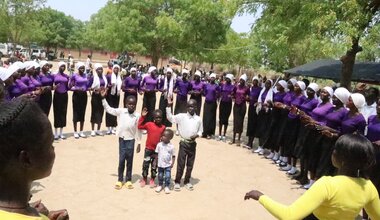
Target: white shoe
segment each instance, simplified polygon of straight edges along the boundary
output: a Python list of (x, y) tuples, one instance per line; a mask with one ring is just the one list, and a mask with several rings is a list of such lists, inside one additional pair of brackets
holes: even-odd
[(314, 183), (314, 181), (312, 180), (310, 180), (309, 184), (303, 185), (304, 190), (305, 189), (309, 189)]
[(87, 136), (82, 132), (78, 135), (82, 138), (87, 138)]
[(263, 148), (259, 146), (254, 152), (254, 153), (258, 153), (263, 150)]
[(74, 137), (75, 139), (79, 139), (79, 134), (75, 132), (74, 133)]
[(103, 136), (103, 133), (99, 131), (97, 131), (94, 133), (98, 136)]
[(274, 161), (277, 161), (279, 158), (279, 153), (275, 152), (274, 155), (275, 156), (271, 159)]
[(264, 155), (265, 149), (261, 149), (259, 152), (259, 155)]
[(292, 166), (292, 167), (288, 172), (287, 170), (287, 174), (292, 175), (296, 174), (298, 170), (297, 169), (297, 168)]
[(162, 186), (157, 186), (155, 190), (157, 193), (161, 192), (162, 188)]
[(176, 191), (180, 191), (181, 190), (180, 185), (181, 184), (176, 183), (174, 186), (174, 190)]
[(93, 137), (97, 136), (96, 135), (95, 131), (91, 131), (91, 136)]
[(187, 183), (185, 186), (186, 189), (190, 191), (194, 190), (194, 188), (192, 184), (191, 183)]
[(106, 133), (107, 135), (111, 135), (112, 133), (112, 132), (108, 130)]
[(116, 130), (112, 130), (111, 134), (112, 132), (112, 134), (116, 134)]
[(175, 133), (176, 136), (179, 136), (179, 132), (178, 129)]
[(282, 171), (290, 171), (292, 167), (289, 163), (287, 166), (280, 168)]
[(226, 142), (226, 137), (224, 136), (222, 136), (221, 140), (224, 142)]
[(63, 135), (60, 135), (59, 138), (63, 140), (67, 138)]
[(217, 141), (221, 141), (222, 140), (222, 136), (219, 135), (216, 139)]
[(272, 159), (274, 157), (274, 153), (272, 151), (270, 154), (265, 157), (268, 159)]
[(164, 190), (166, 194), (170, 194), (171, 191), (170, 191), (169, 187), (165, 187)]

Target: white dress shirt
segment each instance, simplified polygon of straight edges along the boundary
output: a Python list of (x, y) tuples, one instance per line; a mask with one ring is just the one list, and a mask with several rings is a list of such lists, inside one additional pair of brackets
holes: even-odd
[(360, 112), (360, 114), (361, 112), (368, 123), (368, 120), (369, 116), (374, 115), (375, 115), (377, 114), (376, 107), (377, 109), (377, 105), (375, 101), (372, 105), (368, 105), (366, 104), (361, 108)]
[(103, 106), (107, 113), (111, 114), (112, 115), (117, 116), (117, 122), (118, 124), (116, 132), (117, 136), (126, 140), (131, 140), (135, 139), (135, 141), (139, 144), (141, 144), (141, 132), (138, 128), (138, 122), (140, 117), (139, 113), (135, 112), (131, 114), (129, 113), (127, 108), (114, 108), (110, 107), (106, 100), (104, 98), (102, 101)]
[(172, 108), (168, 107), (166, 108), (167, 118), (170, 122), (175, 123), (178, 125), (178, 130), (181, 137), (186, 140), (191, 140), (191, 136), (197, 135), (201, 136), (203, 131), (203, 126), (201, 120), (201, 119), (198, 115), (194, 114), (193, 116), (188, 113), (182, 113), (175, 115), (171, 114), (171, 109)]

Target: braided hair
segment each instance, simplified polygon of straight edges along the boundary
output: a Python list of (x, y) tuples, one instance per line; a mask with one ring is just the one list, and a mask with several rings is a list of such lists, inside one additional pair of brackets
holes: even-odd
[(18, 98), (8, 102), (4, 102), (0, 104), (0, 174), (6, 169), (8, 162), (18, 157), (19, 153), (23, 150), (31, 151), (40, 150), (41, 147), (47, 144), (42, 142), (47, 139), (42, 136), (51, 135), (51, 126), (47, 118), (39, 107), (35, 102), (22, 98)]

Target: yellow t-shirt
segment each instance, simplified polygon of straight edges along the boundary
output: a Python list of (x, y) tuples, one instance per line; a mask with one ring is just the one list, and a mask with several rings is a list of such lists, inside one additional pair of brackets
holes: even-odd
[(40, 217), (31, 216), (23, 215), (21, 214), (8, 212), (0, 210), (0, 219), (3, 220), (49, 220), (49, 218), (44, 215), (40, 214)]
[(356, 218), (364, 206), (371, 219), (376, 220), (380, 220), (380, 204), (378, 192), (371, 181), (361, 178), (354, 178), (346, 176), (327, 176), (321, 178), (307, 191), (290, 206), (286, 206), (274, 201), (267, 196), (264, 195), (259, 198), (259, 202), (274, 216), (279, 219), (294, 220), (302, 219), (312, 213), (320, 220), (352, 220)]

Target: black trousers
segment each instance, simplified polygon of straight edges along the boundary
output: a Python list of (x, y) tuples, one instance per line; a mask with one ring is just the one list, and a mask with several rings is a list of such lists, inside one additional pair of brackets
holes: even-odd
[(57, 128), (61, 128), (66, 127), (67, 106), (68, 104), (68, 93), (59, 93), (55, 92), (53, 98), (53, 102), (54, 122), (54, 127)]
[(196, 153), (196, 142), (191, 143), (187, 143), (183, 141), (180, 141), (179, 151), (178, 155), (177, 164), (177, 170), (175, 179), (175, 183), (180, 183), (184, 170), (186, 164), (186, 172), (184, 180), (184, 184), (186, 184), (190, 182), (191, 174), (193, 169)]
[(126, 181), (131, 181), (132, 177), (132, 171), (134, 152), (134, 148), (135, 140), (124, 140), (123, 138), (119, 138), (119, 157), (118, 176), (118, 181), (122, 182), (123, 180), (124, 168), (126, 168)]
[(145, 149), (144, 156), (143, 166), (142, 173), (143, 178), (147, 178), (149, 169), (149, 166), (151, 166), (151, 178), (155, 178), (157, 174), (157, 165), (154, 164), (155, 156), (156, 154), (154, 150)]
[(156, 99), (156, 92), (146, 92), (144, 93), (143, 102), (143, 108), (147, 108), (148, 113), (145, 118), (144, 122), (154, 121), (153, 120), (153, 113), (155, 109)]
[[(162, 118), (162, 124), (163, 124), (167, 127), (172, 127), (172, 123), (167, 119), (166, 112), (166, 108), (168, 104), (168, 101), (163, 94), (162, 94), (160, 98), (159, 104), (159, 108), (162, 112), (163, 113)], [(172, 110), (172, 107), (171, 108)]]
[[(114, 108), (118, 108), (119, 106), (120, 96), (116, 95), (118, 94), (112, 95), (111, 94), (109, 89), (108, 95), (107, 93), (106, 99), (109, 105)], [(106, 127), (116, 127), (117, 125), (117, 117), (110, 114), (106, 113)]]

